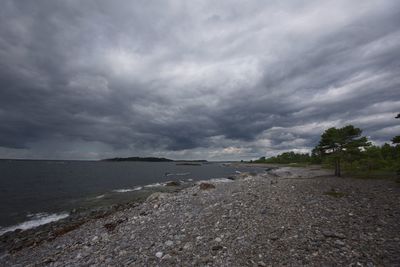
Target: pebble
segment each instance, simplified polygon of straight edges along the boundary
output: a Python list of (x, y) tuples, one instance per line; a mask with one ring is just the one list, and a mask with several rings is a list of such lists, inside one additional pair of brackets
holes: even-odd
[(342, 246), (346, 245), (345, 244), (344, 242), (340, 240), (336, 240), (334, 243), (337, 245)]
[(162, 258), (163, 254), (163, 252), (158, 252), (154, 255), (158, 258)]
[(165, 245), (168, 246), (172, 246), (173, 245), (173, 241), (169, 240), (165, 242)]
[(172, 259), (172, 256), (168, 254), (167, 254), (161, 258), (164, 260), (168, 260)]
[(212, 246), (212, 250), (215, 251), (223, 249), (224, 248), (220, 245), (214, 245), (216, 246)]
[(191, 248), (192, 246), (193, 245), (189, 242), (185, 244), (183, 248), (183, 249), (187, 250)]

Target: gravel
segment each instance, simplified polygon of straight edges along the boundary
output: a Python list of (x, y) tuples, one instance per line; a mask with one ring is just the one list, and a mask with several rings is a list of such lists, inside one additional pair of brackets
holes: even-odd
[[(106, 217), (88, 221), (77, 228), (51, 240), (0, 255), (0, 266), (193, 266), (280, 266), (284, 265), (329, 266), (400, 266), (400, 187), (394, 182), (383, 180), (361, 180), (331, 177), (326, 171), (316, 168), (285, 168), (272, 169), (265, 173), (256, 175), (241, 174), (228, 181), (206, 181), (213, 185), (194, 186), (175, 193), (155, 193), (141, 204), (118, 211)], [(333, 192), (341, 194), (328, 194)]]

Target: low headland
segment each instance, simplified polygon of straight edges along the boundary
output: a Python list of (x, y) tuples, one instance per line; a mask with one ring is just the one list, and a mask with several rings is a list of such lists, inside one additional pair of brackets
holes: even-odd
[[(332, 171), (313, 165), (302, 168), (264, 164), (264, 173), (242, 173), (228, 179), (201, 181), (181, 189), (171, 184), (168, 191), (153, 193), (139, 201), (100, 211), (93, 216), (89, 216), (74, 225), (58, 222), (35, 231), (43, 232), (42, 238), (34, 239), (35, 235), (27, 236), (22, 232), (10, 234), (7, 240), (2, 236), (3, 251), (0, 257), (0, 266), (108, 266), (286, 266), (395, 266), (399, 264), (400, 238), (399, 224), (400, 218), (400, 188), (398, 183), (388, 180), (341, 178), (332, 175)], [(52, 226), (58, 231), (48, 231)]]

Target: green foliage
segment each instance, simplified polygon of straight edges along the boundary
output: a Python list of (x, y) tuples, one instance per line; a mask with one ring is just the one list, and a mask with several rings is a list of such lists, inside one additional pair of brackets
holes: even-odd
[(360, 148), (365, 147), (370, 145), (366, 137), (361, 137), (362, 129), (356, 128), (352, 125), (349, 125), (342, 128), (329, 128), (321, 135), (321, 139), (316, 149), (321, 151), (321, 155), (328, 154), (338, 154), (342, 152), (346, 152), (346, 154), (357, 154), (360, 150)]
[[(310, 164), (321, 164), (326, 167), (334, 167), (336, 175), (340, 176), (342, 168), (349, 175), (370, 178), (382, 178), (395, 176), (396, 172), (400, 173), (400, 135), (393, 138), (394, 146), (387, 143), (381, 146), (372, 146), (366, 137), (361, 136), (362, 130), (351, 125), (341, 128), (329, 128), (322, 134), (319, 144), (311, 151), (311, 155), (306, 153), (285, 152), (277, 156), (268, 158), (262, 157), (255, 161), (255, 163), (270, 163), (289, 164), (299, 166), (304, 166)], [(400, 113), (397, 117), (400, 118)]]
[(393, 143), (396, 144), (400, 144), (400, 136), (395, 136), (392, 140)]
[(370, 145), (366, 137), (361, 137), (362, 130), (360, 128), (356, 128), (352, 125), (349, 125), (342, 128), (335, 128), (333, 127), (328, 129), (321, 135), (321, 139), (318, 145), (314, 150), (319, 152), (321, 159), (324, 159), (324, 157), (329, 156), (330, 159), (334, 158), (335, 174), (337, 176), (341, 176), (341, 162), (344, 160), (351, 162), (356, 160), (360, 155), (362, 149)]
[(258, 163), (277, 163), (281, 164), (300, 163), (309, 163), (311, 160), (310, 155), (307, 153), (297, 153), (290, 151), (292, 152), (285, 152), (277, 156), (268, 158), (262, 157), (255, 161), (253, 162)]

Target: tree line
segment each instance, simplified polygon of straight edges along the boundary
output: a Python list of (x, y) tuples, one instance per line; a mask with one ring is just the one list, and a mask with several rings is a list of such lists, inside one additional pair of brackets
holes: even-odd
[[(257, 163), (284, 163), (282, 164), (295, 163), (324, 164), (333, 166), (335, 170), (335, 176), (342, 176), (342, 169), (348, 170), (369, 171), (381, 170), (396, 171), (400, 174), (400, 135), (393, 138), (391, 144), (386, 143), (381, 146), (374, 145), (364, 136), (362, 136), (362, 130), (351, 125), (340, 128), (333, 127), (328, 129), (322, 134), (319, 142), (311, 152), (311, 154), (305, 153), (285, 152), (276, 156), (268, 158), (262, 157), (255, 161)], [(395, 118), (400, 119), (400, 113)]]

